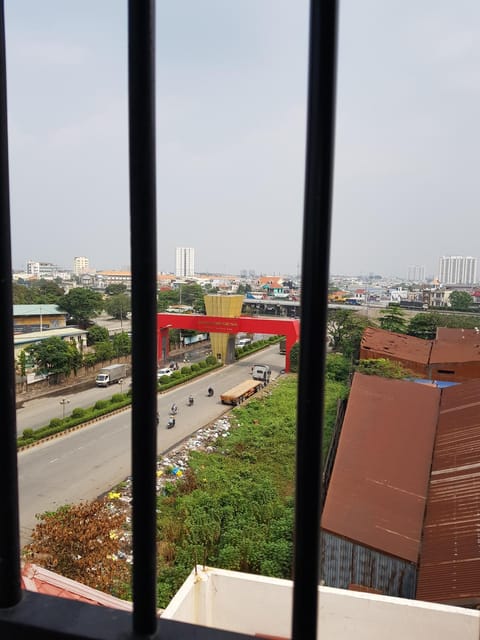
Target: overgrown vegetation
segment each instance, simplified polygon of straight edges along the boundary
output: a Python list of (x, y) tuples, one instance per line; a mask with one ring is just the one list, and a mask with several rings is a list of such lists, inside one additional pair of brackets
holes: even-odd
[[(283, 578), (291, 578), (293, 523), (293, 501), (297, 380), (293, 375), (278, 381), (277, 387), (263, 398), (257, 398), (234, 410), (236, 426), (227, 437), (220, 437), (213, 453), (193, 452), (190, 458), (190, 466), (183, 479), (168, 485), (164, 495), (158, 498), (159, 606), (165, 606), (197, 562), (223, 568)], [(347, 386), (339, 382), (327, 382), (325, 409), (326, 422), (324, 447), (328, 448), (329, 440), (335, 420), (338, 399), (347, 396)]]
[(379, 358), (377, 359), (369, 359), (361, 360), (355, 368), (360, 373), (368, 375), (372, 375), (394, 379), (401, 379), (416, 375), (412, 371), (405, 368), (399, 363), (395, 361), (383, 358)]
[[(191, 452), (188, 468), (181, 479), (172, 474), (172, 480), (164, 485), (164, 492), (158, 499), (158, 606), (165, 607), (196, 563), (207, 563), (213, 566), (277, 577), (290, 578), (292, 565), (294, 505), (293, 501), (295, 460), (297, 376), (284, 376), (261, 398), (256, 398), (233, 411), (233, 427), (226, 437), (219, 437), (211, 452)], [(123, 558), (130, 552), (121, 545), (128, 537), (124, 531), (126, 511), (116, 511), (106, 499), (74, 506), (65, 506), (53, 513), (43, 514), (33, 534), (33, 543), (26, 548), (26, 556), (41, 565), (96, 588), (124, 597), (129, 597), (129, 567)], [(331, 432), (335, 420), (337, 400), (347, 394), (347, 386), (339, 381), (326, 381), (326, 434)], [(120, 493), (111, 492), (107, 498), (118, 498)]]
[(24, 556), (50, 570), (94, 588), (121, 597), (129, 597), (130, 567), (124, 559), (119, 558), (125, 524), (125, 515), (120, 511), (113, 511), (106, 499), (72, 505), (66, 505), (54, 512), (47, 512), (38, 517), (40, 521), (32, 532), (32, 542), (24, 549)]

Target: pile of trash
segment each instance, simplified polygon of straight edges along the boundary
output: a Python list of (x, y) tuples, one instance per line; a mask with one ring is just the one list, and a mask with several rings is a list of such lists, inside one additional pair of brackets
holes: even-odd
[[(218, 438), (227, 436), (231, 426), (228, 418), (222, 417), (210, 425), (198, 430), (187, 440), (177, 447), (168, 452), (168, 454), (158, 459), (156, 474), (156, 488), (158, 494), (167, 493), (170, 486), (183, 476), (188, 466), (189, 452), (196, 451), (214, 452), (216, 449), (215, 444)], [(131, 531), (129, 526), (131, 521), (132, 479), (130, 475), (123, 483), (107, 494), (110, 507), (114, 512), (122, 511), (125, 515), (125, 521), (127, 526), (121, 535), (122, 550), (118, 556), (125, 558), (130, 563), (132, 562), (131, 549)]]

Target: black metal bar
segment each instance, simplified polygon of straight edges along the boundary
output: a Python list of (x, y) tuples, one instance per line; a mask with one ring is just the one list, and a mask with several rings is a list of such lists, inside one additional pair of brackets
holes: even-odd
[(0, 311), (0, 405), (2, 413), (2, 429), (0, 449), (0, 486), (5, 488), (0, 504), (0, 607), (9, 607), (17, 603), (21, 597), (20, 581), (18, 491), (16, 431), (15, 378), (14, 354), (12, 280), (9, 192), (7, 101), (4, 2), (0, 0)]
[(326, 335), (333, 167), (338, 2), (334, 0), (310, 0), (310, 34), (306, 161), (302, 273), (301, 349), (299, 375), (297, 423), (297, 451), (295, 543), (292, 636), (294, 640), (316, 639), (317, 627), (321, 490), (321, 466), (324, 384), (325, 340), (317, 337)]
[(155, 487), (157, 427), (156, 332), (157, 295), (156, 220), (155, 98), (155, 0), (129, 0), (129, 138), (132, 289), (133, 346), (132, 351), (133, 375), (132, 437), (133, 517), (133, 598), (134, 604), (133, 627), (137, 634), (154, 634), (156, 627), (156, 493)]

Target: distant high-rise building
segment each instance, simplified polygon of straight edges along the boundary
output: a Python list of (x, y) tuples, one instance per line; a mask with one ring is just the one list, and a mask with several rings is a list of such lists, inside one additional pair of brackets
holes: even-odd
[(425, 281), (425, 265), (408, 265), (408, 281), (412, 282), (416, 282), (420, 283)]
[(75, 275), (80, 275), (88, 272), (89, 268), (89, 258), (82, 256), (78, 257), (74, 257), (73, 267), (73, 271)]
[(175, 273), (177, 277), (185, 278), (186, 277), (194, 277), (194, 256), (195, 252), (194, 248), (180, 247), (176, 247), (176, 262)]
[(39, 277), (40, 273), (40, 263), (37, 261), (28, 260), (26, 264), (26, 274), (34, 276)]
[(477, 279), (477, 258), (469, 256), (441, 256), (439, 266), (439, 282), (446, 285), (472, 285), (476, 283)]
[(58, 266), (52, 263), (35, 261), (29, 260), (26, 264), (26, 274), (34, 276), (38, 278), (55, 278), (61, 270)]

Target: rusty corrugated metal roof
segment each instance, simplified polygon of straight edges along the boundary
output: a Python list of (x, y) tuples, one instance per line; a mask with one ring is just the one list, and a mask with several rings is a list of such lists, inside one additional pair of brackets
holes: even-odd
[(406, 360), (427, 365), (429, 361), (430, 353), (432, 346), (432, 341), (414, 337), (409, 335), (396, 333), (372, 327), (368, 327), (364, 331), (361, 342), (361, 348), (364, 354), (369, 351), (379, 354), (385, 354), (385, 357)]
[(480, 332), (471, 329), (437, 328), (437, 337), (433, 344), (430, 356), (430, 363), (459, 363), (480, 361)]
[(419, 550), (438, 410), (440, 389), (411, 382), (355, 374), (322, 517), (322, 529), (411, 562), (417, 562)]
[(426, 513), (417, 590), (417, 599), (455, 604), (480, 604), (480, 380), (473, 380), (463, 384), (443, 389)]

